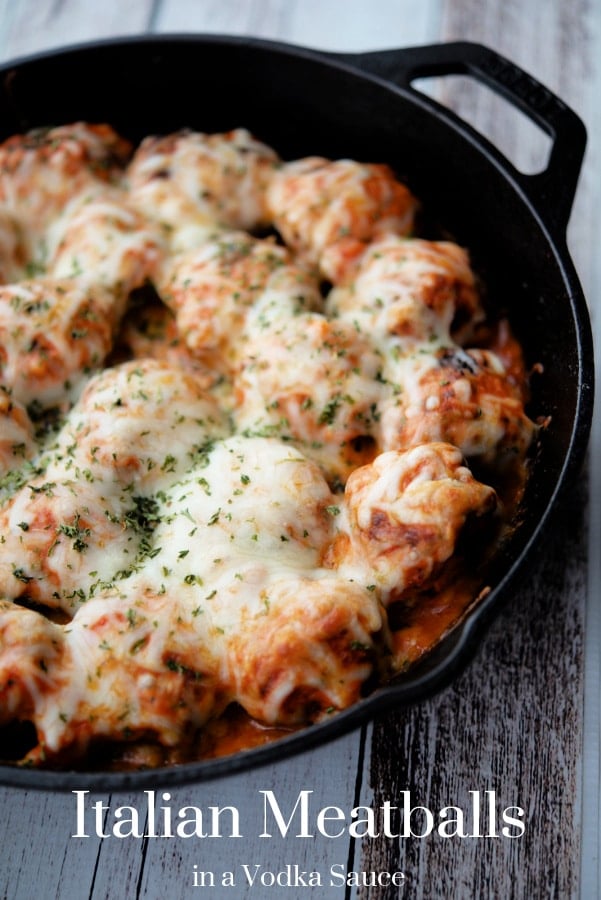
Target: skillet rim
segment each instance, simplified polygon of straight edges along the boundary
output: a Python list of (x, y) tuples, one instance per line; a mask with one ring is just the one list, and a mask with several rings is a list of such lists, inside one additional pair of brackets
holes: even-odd
[[(450, 47), (444, 43), (425, 48), (405, 48), (354, 54), (315, 50), (289, 43), (239, 35), (170, 33), (155, 35), (125, 35), (69, 45), (22, 56), (0, 65), (0, 78), (30, 64), (70, 57), (93, 50), (148, 46), (149, 50), (171, 43), (226, 45), (230, 48), (242, 47), (278, 53), (347, 71), (398, 95), (425, 115), (432, 115), (467, 141), (495, 167), (535, 219), (556, 261), (565, 290), (564, 301), (575, 325), (577, 368), (577, 396), (569, 441), (555, 486), (540, 518), (510, 562), (490, 593), (473, 607), (422, 661), (332, 719), (305, 728), (273, 743), (225, 757), (175, 766), (130, 772), (55, 770), (37, 769), (0, 764), (0, 785), (52, 791), (78, 790), (121, 792), (160, 786), (167, 787), (202, 782), (263, 766), (334, 740), (393, 707), (410, 707), (446, 687), (473, 658), (482, 636), (508, 594), (533, 561), (534, 551), (557, 509), (561, 496), (567, 491), (581, 468), (590, 432), (593, 404), (593, 340), (588, 310), (565, 239), (565, 226), (551, 221), (532, 196), (527, 183), (491, 142), (450, 110), (398, 80), (393, 82), (360, 64), (369, 56), (373, 60), (394, 54), (400, 59), (414, 50)], [(488, 51), (483, 45), (463, 41), (454, 46)]]

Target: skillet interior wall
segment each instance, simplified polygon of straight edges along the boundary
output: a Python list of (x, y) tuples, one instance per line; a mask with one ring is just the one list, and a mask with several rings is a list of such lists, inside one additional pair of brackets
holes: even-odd
[(542, 362), (545, 374), (534, 379), (530, 415), (550, 415), (553, 421), (545, 439), (545, 466), (536, 466), (527, 492), (526, 515), (534, 524), (547, 504), (568, 449), (577, 394), (576, 380), (565, 375), (578, 362), (565, 351), (576, 344), (574, 320), (566, 314), (565, 295), (568, 289), (562, 265), (540, 223), (503, 174), (480, 150), (412, 97), (405, 97), (361, 76), (285, 49), (213, 39), (200, 46), (184, 39), (150, 45), (145, 42), (79, 49), (53, 60), (34, 60), (16, 71), (6, 70), (0, 102), (1, 137), (32, 127), (78, 120), (107, 121), (135, 142), (150, 133), (164, 133), (187, 125), (207, 132), (247, 126), (286, 158), (315, 154), (388, 162), (416, 193), (432, 217), (460, 243), (469, 247), (475, 266), (485, 280), (492, 304), (507, 310), (530, 364)]

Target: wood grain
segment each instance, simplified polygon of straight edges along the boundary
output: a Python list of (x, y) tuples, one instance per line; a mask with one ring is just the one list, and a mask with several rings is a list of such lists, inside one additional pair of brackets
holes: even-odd
[(81, 897), (88, 896), (92, 886), (99, 845), (99, 840), (75, 840), (70, 838), (74, 825), (72, 797), (68, 796), (45, 795), (40, 793), (0, 789), (0, 806), (2, 822), (2, 839), (0, 851), (0, 897), (12, 900), (31, 900), (35, 883), (41, 884), (39, 898), (65, 897), (65, 885), (77, 886)]
[[(284, 839), (275, 829), (272, 838), (260, 838), (263, 827), (263, 808), (261, 791), (273, 791), (288, 820), (300, 790), (313, 791), (310, 806), (315, 811), (326, 805), (339, 805), (348, 810), (352, 807), (358, 762), (358, 743), (355, 735), (336, 742), (328, 748), (307, 753), (295, 760), (284, 760), (278, 764), (239, 776), (189, 788), (177, 793), (177, 802), (207, 805), (234, 805), (239, 809), (243, 839), (235, 840), (209, 838), (202, 842), (182, 841), (154, 841), (149, 844), (140, 886), (142, 897), (168, 897), (177, 900), (190, 896), (191, 874), (195, 863), (200, 870), (209, 869), (218, 874), (231, 869), (239, 876), (241, 864), (279, 871), (287, 863), (296, 863), (304, 870), (319, 869), (326, 872), (332, 864), (346, 865), (349, 845), (345, 839), (332, 840), (317, 834), (314, 839), (297, 837), (293, 829)], [(237, 877), (235, 894), (236, 900), (253, 900), (262, 893), (246, 884), (243, 878)], [(220, 889), (217, 881), (210, 897), (229, 899), (233, 896), (232, 889)], [(343, 896), (341, 889), (329, 889), (327, 895), (335, 900)], [(94, 899), (112, 895), (94, 893)]]
[[(444, 5), (441, 37), (446, 40), (466, 39), (488, 44), (534, 75), (544, 84), (559, 95), (582, 116), (589, 129), (588, 151), (569, 229), (570, 247), (594, 315), (599, 309), (594, 290), (601, 282), (601, 267), (598, 253), (594, 251), (601, 217), (599, 208), (601, 147), (601, 111), (599, 103), (601, 20), (601, 7), (586, 0), (574, 0), (569, 4), (531, 0), (526, 15), (523, 3), (513, 0), (498, 5), (469, 0), (460, 3), (447, 1)], [(532, 156), (532, 142), (527, 138), (533, 126), (528, 124), (526, 134), (521, 116), (508, 108), (504, 101), (496, 101), (491, 92), (465, 83), (460, 90), (448, 87), (444, 99), (461, 114), (477, 120), (478, 127), (512, 158), (527, 168), (541, 161)]]
[[(577, 896), (579, 832), (570, 825), (578, 816), (581, 737), (582, 667), (582, 600), (585, 590), (585, 541), (583, 509), (587, 504), (584, 484), (564, 510), (562, 526), (550, 536), (532, 573), (495, 624), (475, 660), (458, 681), (438, 697), (407, 712), (376, 720), (367, 774), (377, 809), (385, 799), (397, 800), (401, 790), (411, 790), (415, 804), (425, 805), (435, 813), (448, 804), (470, 809), (470, 791), (495, 790), (501, 807), (520, 806), (526, 810), (527, 833), (520, 840), (439, 838), (364, 843), (361, 868), (378, 870), (397, 867), (408, 873), (412, 898), (453, 897), (569, 898)], [(379, 900), (395, 896), (392, 892), (369, 893)], [(366, 784), (365, 801), (370, 797)]]

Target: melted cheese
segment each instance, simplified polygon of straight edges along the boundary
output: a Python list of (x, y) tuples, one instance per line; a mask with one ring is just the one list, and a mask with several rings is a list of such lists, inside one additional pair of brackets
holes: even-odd
[[(241, 129), (220, 136), (183, 132), (144, 141), (125, 170), (127, 147), (107, 126), (76, 125), (10, 140), (0, 147), (0, 246), (3, 253), (0, 301), (0, 720), (32, 720), (39, 740), (27, 760), (34, 763), (80, 755), (94, 739), (151, 739), (172, 747), (235, 702), (263, 722), (285, 726), (310, 722), (355, 703), (371, 679), (386, 678), (404, 665), (403, 641), (390, 631), (389, 610), (405, 603), (415, 611), (453, 557), (468, 520), (495, 512), (496, 492), (473, 478), (462, 457), (479, 457), (496, 468), (522, 462), (535, 429), (523, 408), (523, 367), (510, 341), (499, 342), (499, 351), (467, 348), (483, 315), (466, 252), (455, 245), (408, 238), (417, 202), (386, 166), (314, 158), (281, 164), (276, 154)], [(160, 297), (142, 311), (133, 303), (121, 325), (130, 294), (150, 281)], [(243, 232), (273, 223), (288, 247)], [(319, 278), (335, 281), (324, 303)], [(26, 606), (31, 603), (62, 618), (56, 622)], [(117, 363), (123, 343), (135, 359)]]
[(249, 313), (256, 306), (278, 305), (293, 300), (297, 308), (313, 308), (322, 302), (315, 279), (291, 260), (289, 252), (270, 240), (257, 240), (244, 233), (224, 231), (218, 238), (208, 240), (192, 250), (173, 256), (164, 264), (155, 284), (163, 300), (175, 312), (178, 329), (190, 350), (209, 360), (214, 367), (230, 369), (236, 366), (239, 346)]
[(267, 193), (268, 206), (275, 225), (288, 245), (293, 248), (311, 265), (319, 267), (324, 277), (336, 281), (340, 279), (347, 260), (363, 250), (366, 243), (383, 233), (407, 234), (412, 230), (416, 202), (406, 187), (398, 182), (388, 166), (360, 163), (349, 160), (330, 161), (319, 157), (311, 157), (283, 165), (270, 182)]
[(106, 586), (139, 568), (153, 551), (148, 538), (159, 514), (154, 494), (188, 469), (194, 459), (202, 457), (213, 438), (227, 432), (227, 422), (213, 399), (205, 395), (188, 374), (160, 362), (148, 361), (107, 370), (90, 382), (79, 403), (69, 415), (52, 451), (46, 454), (44, 473), (28, 481), (4, 510), (0, 510), (0, 532), (4, 537), (0, 562), (0, 594), (13, 599), (25, 594), (44, 604), (71, 612)]
[(266, 188), (279, 160), (273, 150), (255, 139), (243, 128), (220, 135), (208, 135), (185, 131), (162, 138), (146, 138), (137, 150), (128, 169), (131, 199), (146, 216), (161, 226), (173, 252), (182, 252), (205, 241), (221, 227), (233, 229), (254, 229), (268, 222), (265, 197)]

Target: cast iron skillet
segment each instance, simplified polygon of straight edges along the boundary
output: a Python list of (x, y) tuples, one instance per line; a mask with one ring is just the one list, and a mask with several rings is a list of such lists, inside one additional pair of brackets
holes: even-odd
[[(538, 82), (499, 55), (477, 44), (460, 43), (351, 55), (322, 53), (261, 40), (208, 36), (165, 36), (111, 41), (33, 57), (0, 68), (0, 138), (37, 126), (84, 120), (109, 123), (132, 140), (186, 126), (209, 132), (245, 126), (287, 158), (316, 154), (387, 162), (405, 179), (441, 227), (467, 248), (489, 287), (492, 302), (506, 308), (530, 363), (541, 362), (545, 370), (532, 384), (531, 415), (551, 415), (526, 492), (520, 525), (492, 562), (486, 578), (494, 589), (418, 666), (326, 723), (315, 725), (278, 742), (230, 757), (165, 769), (131, 773), (88, 773), (39, 771), (0, 766), (0, 783), (23, 787), (53, 789), (126, 790), (204, 780), (275, 760), (335, 737), (355, 727), (382, 710), (416, 702), (447, 684), (475, 651), (492, 616), (524, 568), (560, 494), (577, 474), (588, 439), (593, 399), (592, 339), (586, 305), (564, 240), (585, 145), (585, 129), (575, 114)], [(466, 74), (488, 85), (533, 119), (553, 140), (546, 170), (534, 176), (521, 175), (491, 144), (453, 114), (410, 86), (415, 78), (451, 74)]]

